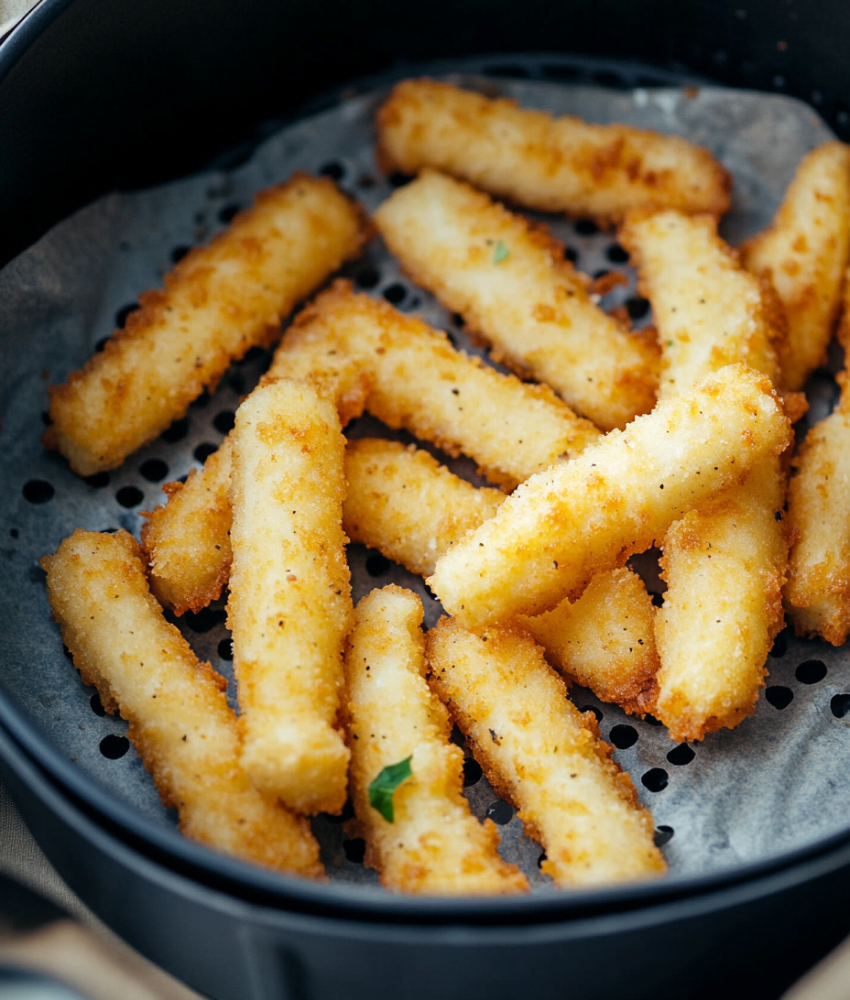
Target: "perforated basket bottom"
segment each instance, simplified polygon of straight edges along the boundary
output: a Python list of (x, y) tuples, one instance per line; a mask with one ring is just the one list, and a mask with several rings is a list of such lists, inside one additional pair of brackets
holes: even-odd
[[(198, 466), (229, 430), (239, 398), (253, 387), (271, 355), (257, 351), (231, 368), (213, 397), (198, 399), (184, 419), (114, 472), (82, 480), (40, 445), (49, 379), (62, 382), (116, 326), (122, 324), (138, 293), (156, 284), (189, 245), (209, 240), (258, 189), (286, 178), (298, 168), (330, 174), (372, 211), (393, 189), (374, 165), (372, 119), (386, 87), (357, 96), (273, 134), (239, 169), (198, 176), (137, 194), (106, 196), (60, 225), (0, 273), (0, 606), (4, 623), (0, 683), (44, 740), (91, 778), (158, 825), (174, 825), (125, 735), (124, 722), (104, 715), (96, 695), (81, 683), (52, 624), (39, 559), (77, 527), (100, 530), (123, 527), (138, 536), (141, 510), (162, 502), (161, 484)], [(579, 707), (592, 709), (653, 816), (673, 878), (771, 857), (846, 827), (850, 792), (850, 660), (845, 650), (793, 638), (786, 629), (770, 655), (768, 686), (752, 718), (699, 744), (674, 746), (662, 727), (634, 719), (577, 687), (571, 693)], [(433, 73), (455, 71), (457, 81), (514, 97), (521, 103), (602, 122), (617, 120), (682, 135), (711, 149), (735, 175), (734, 208), (723, 224), (724, 234), (735, 244), (767, 224), (803, 153), (832, 135), (810, 108), (788, 97), (717, 89), (646, 89), (637, 69), (618, 66), (621, 92), (592, 85), (551, 83), (551, 79), (578, 79), (589, 69), (552, 57), (512, 59), (509, 73), (546, 79), (518, 80), (468, 75), (495, 69), (485, 58), (425, 69)], [(454, 321), (426, 292), (412, 286), (377, 240), (348, 272), (357, 286), (448, 331), (457, 345), (474, 352)], [(630, 279), (602, 302), (606, 308), (625, 303), (638, 326), (651, 318), (613, 237), (588, 224), (546, 219), (580, 269), (592, 275), (617, 267)], [(503, 855), (527, 872), (536, 892), (552, 887), (538, 869), (541, 848), (523, 837), (520, 823), (468, 760), (466, 793), (477, 816), (492, 816), (501, 832)], [(362, 546), (350, 546), (354, 598), (393, 581), (421, 594), (430, 626), (442, 612), (422, 581)], [(375, 883), (376, 875), (362, 866), (363, 842), (345, 840), (340, 818), (317, 817), (314, 826), (331, 879)], [(177, 621), (199, 656), (232, 678), (223, 602)], [(810, 381), (811, 420), (829, 412), (837, 390), (826, 370)], [(397, 436), (367, 416), (349, 427), (348, 434)], [(454, 470), (478, 483), (470, 462), (448, 461)]]

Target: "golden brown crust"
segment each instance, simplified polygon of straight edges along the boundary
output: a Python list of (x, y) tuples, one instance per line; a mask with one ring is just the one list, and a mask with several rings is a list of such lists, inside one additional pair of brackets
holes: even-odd
[(209, 246), (192, 250), (164, 279), (165, 289), (146, 292), (139, 297), (141, 308), (130, 314), (125, 329), (114, 333), (102, 351), (93, 355), (81, 371), (71, 372), (65, 385), (50, 386), (52, 424), (45, 438), (45, 446), (58, 448), (78, 474), (87, 475), (119, 466), (125, 457), (164, 431), (206, 387), (213, 389), (229, 364), (255, 345), (269, 346), (278, 337), (280, 320), (345, 260), (357, 256), (370, 231), (362, 211), (327, 178), (316, 179), (299, 171), (288, 182), (258, 193), (253, 207), (237, 216), (227, 231), (217, 236)]
[(239, 408), (231, 438), (232, 570), (227, 622), (233, 633), (234, 661), (240, 710), (241, 762), (257, 786), (300, 812), (339, 812), (345, 803), (348, 754), (337, 721), (343, 686), (342, 650), (353, 616), (342, 526), (344, 440), (335, 406), (308, 383), (282, 379), (262, 383)]
[(850, 147), (838, 142), (828, 142), (812, 151), (802, 160), (771, 225), (740, 248), (744, 264), (749, 270), (770, 280), (775, 287), (788, 323), (788, 337), (780, 346), (782, 385), (791, 390), (799, 390), (812, 370), (824, 361), (839, 309), (842, 283), (850, 255)]
[(477, 636), (463, 629), (455, 620), (444, 618), (425, 637), (430, 682), (465, 735), (479, 763), (497, 792), (517, 807), (526, 832), (545, 847), (547, 858), (542, 867), (560, 886), (589, 885), (647, 877), (664, 871), (664, 861), (654, 844), (652, 817), (639, 803), (632, 781), (611, 758), (611, 749), (599, 739), (596, 724), (568, 702), (564, 682), (544, 661), (542, 651), (522, 629), (492, 629)]
[[(450, 894), (505, 894), (528, 890), (527, 881), (515, 866), (504, 863), (497, 853), (499, 837), (491, 820), (482, 825), (473, 817), (462, 793), (462, 751), (449, 741), (451, 725), (446, 710), (429, 689), (423, 675), (425, 671), (421, 600), (412, 592), (393, 586), (373, 591), (359, 602), (345, 662), (349, 700), (347, 714), (348, 745), (351, 749), (350, 788), (357, 818), (346, 826), (350, 836), (364, 836), (367, 846), (365, 862), (379, 871), (384, 887), (407, 892)], [(410, 758), (412, 775), (393, 792), (393, 822), (389, 822), (369, 802), (369, 785), (385, 767)]]
[(594, 574), (623, 565), (630, 554), (647, 548), (688, 511), (741, 483), (764, 457), (783, 452), (790, 442), (790, 426), (769, 380), (743, 365), (732, 365), (705, 379), (695, 388), (660, 402), (652, 413), (635, 419), (624, 432), (612, 431), (599, 443), (568, 463), (531, 477), (508, 498), (494, 517), (469, 534), (440, 559), (428, 582), (447, 610), (474, 628), (509, 621), (519, 614), (536, 614), (550, 609), (566, 597), (577, 598)]
[(200, 663), (177, 629), (165, 621), (161, 609), (149, 591), (144, 573), (144, 556), (128, 533), (101, 534), (79, 530), (61, 543), (56, 553), (43, 559), (51, 605), (65, 641), (85, 682), (96, 686), (107, 711), (119, 710), (129, 724), (128, 734), (155, 783), (164, 804), (178, 809), (182, 833), (212, 848), (275, 869), (315, 877), (324, 875), (316, 842), (306, 822), (258, 792), (238, 763), (237, 721), (225, 698), (226, 681), (206, 663)]
[(414, 174), (424, 167), (432, 167), (464, 179), (498, 197), (533, 209), (593, 217), (602, 222), (619, 220), (628, 209), (645, 205), (721, 215), (728, 209), (731, 175), (706, 151), (678, 137), (635, 129), (621, 124), (592, 125), (572, 117), (555, 118), (543, 112), (520, 109), (513, 100), (492, 99), (435, 80), (421, 79), (401, 81), (377, 114), (378, 162), (382, 170)]
[(509, 490), (535, 472), (576, 453), (599, 438), (599, 431), (588, 421), (580, 418), (546, 386), (527, 384), (488, 367), (478, 358), (455, 350), (444, 334), (384, 303), (353, 291), (350, 282), (338, 280), (300, 313), (284, 337), (273, 362), (273, 374), (298, 376), (332, 356), (361, 358), (372, 378), (366, 404), (367, 410), (393, 428), (404, 428), (455, 456), (463, 452), (473, 458), (490, 480)]
[[(624, 426), (636, 415), (651, 410), (655, 402), (659, 362), (657, 345), (629, 332), (591, 301), (589, 280), (564, 259), (563, 247), (543, 227), (511, 213), (484, 194), (445, 175), (425, 169), (418, 179), (394, 192), (379, 208), (374, 218), (385, 241), (414, 281), (433, 292), (448, 309), (463, 316), (466, 328), (475, 341), (492, 346), (492, 357), (524, 377), (530, 376), (553, 387), (567, 403), (604, 430)], [(610, 275), (607, 284), (625, 281), (622, 275)]]

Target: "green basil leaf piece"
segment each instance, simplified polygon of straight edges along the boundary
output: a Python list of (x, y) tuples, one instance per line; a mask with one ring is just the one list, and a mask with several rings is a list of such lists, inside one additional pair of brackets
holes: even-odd
[(412, 771), (410, 762), (413, 757), (409, 757), (395, 764), (386, 766), (378, 775), (369, 786), (369, 804), (374, 808), (390, 823), (394, 822), (393, 793), (399, 786), (412, 775)]
[(499, 240), (496, 244), (493, 255), (492, 262), (497, 264), (507, 259), (510, 253), (509, 250), (503, 241)]

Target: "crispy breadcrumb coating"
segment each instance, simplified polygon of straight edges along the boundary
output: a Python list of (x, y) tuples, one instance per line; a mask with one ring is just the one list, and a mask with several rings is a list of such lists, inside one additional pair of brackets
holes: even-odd
[(614, 431), (573, 460), (532, 477), (508, 498), (494, 517), (466, 536), (438, 561), (435, 572), (427, 581), (447, 610), (471, 627), (482, 627), (551, 609), (565, 597), (576, 598), (594, 574), (622, 565), (630, 554), (648, 548), (682, 515), (741, 483), (763, 458), (783, 452), (790, 441), (789, 422), (768, 379), (738, 364), (708, 377), (693, 389), (660, 402), (650, 414), (636, 418), (624, 431)]
[(281, 319), (346, 260), (357, 256), (371, 231), (360, 208), (339, 191), (331, 180), (297, 173), (286, 183), (259, 192), (252, 207), (235, 218), (230, 227), (208, 246), (192, 250), (164, 279), (165, 290), (148, 291), (139, 297), (141, 308), (129, 315), (125, 330), (115, 332), (103, 351), (92, 356), (82, 370), (70, 373), (66, 385), (50, 386), (52, 424), (45, 433), (45, 445), (59, 450), (77, 473), (85, 476), (120, 465), (127, 456), (161, 434), (206, 387), (214, 388), (230, 363), (255, 345), (268, 345), (278, 338)]
[(708, 152), (682, 138), (634, 128), (621, 124), (597, 125), (569, 116), (554, 118), (548, 113), (519, 108), (514, 100), (493, 99), (434, 80), (420, 79), (401, 81), (377, 114), (378, 163), (387, 172), (398, 170), (411, 175), (429, 166), (466, 180), (496, 196), (532, 209), (618, 221), (628, 209), (641, 206), (672, 207), (691, 213), (706, 212), (720, 217), (729, 207), (732, 176)]
[(43, 558), (51, 607), (84, 682), (95, 685), (108, 712), (118, 711), (129, 723), (128, 734), (166, 805), (178, 809), (181, 833), (216, 850), (278, 870), (313, 877), (323, 877), (318, 847), (306, 821), (257, 791), (240, 764), (236, 717), (225, 698), (226, 682), (206, 663), (200, 663), (179, 631), (165, 620), (146, 583), (143, 557), (136, 542), (123, 530), (110, 535), (78, 530), (63, 541), (54, 555)]
[(300, 812), (340, 812), (345, 801), (348, 752), (336, 723), (343, 680), (342, 653), (353, 615), (341, 520), (344, 495), (344, 443), (335, 406), (308, 383), (280, 379), (261, 384), (239, 408), (232, 434), (231, 502), (234, 515), (231, 536), (233, 554), (227, 622), (233, 633), (234, 669), (238, 683), (243, 765), (257, 786)]
[(743, 262), (751, 272), (768, 277), (778, 293), (788, 322), (788, 338), (779, 346), (783, 387), (799, 391), (812, 370), (824, 361), (839, 309), (842, 283), (850, 255), (850, 146), (834, 141), (823, 144), (804, 157), (771, 226), (741, 248)]
[(788, 516), (794, 544), (791, 549), (785, 593), (785, 601), (797, 634), (805, 636), (819, 635), (835, 646), (843, 645), (850, 630), (850, 522), (847, 499), (850, 494), (850, 402), (846, 372), (839, 376), (842, 386), (841, 399), (836, 411), (810, 429), (792, 464), (796, 472), (789, 484)]
[(452, 347), (445, 335), (385, 303), (352, 291), (350, 282), (339, 280), (300, 313), (286, 333), (276, 353), (271, 374), (300, 377), (338, 355), (362, 358), (372, 381), (365, 408), (392, 428), (405, 428), (422, 439), (431, 441), (452, 456), (465, 453), (478, 463), (483, 474), (505, 489), (511, 489), (535, 472), (576, 454), (600, 437), (598, 429), (588, 421), (577, 417), (548, 387), (523, 383), (513, 375), (504, 375)]
[(641, 578), (629, 569), (624, 567), (596, 574), (575, 603), (564, 600), (552, 610), (535, 617), (520, 616), (517, 621), (544, 650), (547, 661), (572, 680), (589, 688), (603, 701), (616, 703), (626, 711), (642, 717), (648, 713), (655, 714), (656, 682), (655, 677), (659, 664), (654, 631), (655, 608)]
[(648, 811), (640, 805), (631, 779), (610, 759), (611, 750), (599, 737), (595, 717), (579, 712), (566, 696), (565, 684), (544, 661), (542, 651), (523, 630), (495, 629), (478, 636), (465, 630), (456, 620), (445, 618), (425, 638), (430, 682), (465, 735), (477, 759), (497, 793), (517, 806), (526, 833), (544, 846), (547, 856), (541, 867), (560, 887), (587, 886), (651, 877), (665, 871), (665, 863), (653, 840), (653, 821)]
[(348, 441), (345, 461), (348, 492), (343, 510), (343, 527), (349, 537), (381, 551), (383, 555), (403, 565), (412, 572), (426, 577), (433, 572), (436, 561), (453, 543), (494, 514), (506, 497), (501, 491), (487, 488), (478, 489), (452, 473), (424, 450), (381, 439), (366, 438)]
[(728, 364), (745, 363), (775, 381), (777, 362), (775, 345), (786, 334), (782, 315), (765, 296), (760, 281), (741, 266), (736, 252), (718, 236), (716, 220), (708, 216), (688, 216), (674, 210), (652, 213), (630, 213), (617, 235), (639, 270), (639, 289), (651, 302), (662, 353), (660, 399), (692, 386), (700, 379)]
[[(349, 835), (363, 837), (367, 843), (366, 864), (378, 870), (385, 888), (407, 892), (437, 894), (511, 894), (528, 890), (527, 878), (515, 867), (502, 861), (498, 853), (499, 836), (491, 819), (481, 825), (472, 815), (462, 792), (463, 752), (449, 740), (451, 725), (447, 711), (426, 684), (421, 602), (415, 594), (394, 585), (373, 591), (359, 602), (346, 658), (346, 677), (348, 689), (348, 743), (351, 750), (350, 787), (357, 818), (348, 825)], [(369, 787), (385, 767), (409, 759), (412, 775), (392, 793), (393, 819), (391, 823), (369, 803)]]
[(470, 186), (428, 169), (417, 180), (396, 190), (373, 216), (384, 240), (413, 280), (433, 292), (448, 309), (461, 315), (474, 337), (491, 345), (493, 357), (523, 375), (529, 375), (553, 387), (570, 406), (604, 430), (625, 426), (636, 415), (650, 411), (655, 404), (659, 360), (655, 339), (630, 333), (589, 298), (588, 279), (564, 259), (564, 247), (541, 228), (510, 212)]
[[(781, 595), (788, 555), (788, 537), (782, 515), (785, 497), (785, 476), (780, 461), (771, 455), (759, 463), (747, 482), (725, 495), (721, 501), (693, 511), (671, 527), (662, 542), (664, 575), (668, 588), (655, 624), (660, 660), (656, 715), (667, 727), (676, 741), (701, 739), (709, 732), (734, 727), (754, 711), (772, 641), (784, 622)], [(689, 388), (695, 381), (733, 361), (743, 362), (778, 381), (776, 345), (782, 343), (784, 323), (775, 306), (775, 294), (768, 284), (744, 270), (736, 254), (717, 236), (715, 219), (668, 211), (649, 215), (629, 214), (620, 236), (640, 266), (640, 289), (650, 299), (663, 354), (662, 399)]]

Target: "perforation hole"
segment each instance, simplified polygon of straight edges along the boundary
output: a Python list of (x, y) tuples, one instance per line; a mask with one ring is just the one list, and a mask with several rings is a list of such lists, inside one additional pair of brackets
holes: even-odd
[(811, 685), (819, 682), (825, 678), (827, 674), (827, 668), (823, 661), (816, 659), (812, 659), (799, 664), (795, 672), (795, 677), (799, 682), (807, 685)]
[(223, 434), (228, 434), (233, 428), (235, 424), (235, 413), (232, 411), (222, 411), (216, 415), (213, 421), (213, 425), (216, 430)]
[(139, 468), (139, 472), (144, 478), (150, 482), (161, 482), (168, 475), (169, 469), (168, 465), (161, 459), (153, 458), (145, 461)]
[(596, 719), (597, 723), (601, 722), (603, 718), (603, 714), (602, 710), (595, 706), (590, 705), (579, 708), (580, 712), (589, 712), (593, 713)]
[(242, 208), (238, 203), (233, 202), (227, 204), (220, 209), (218, 213), (218, 219), (223, 224), (229, 225)]
[(695, 757), (695, 751), (686, 743), (682, 743), (668, 752), (666, 759), (672, 764), (676, 766), (681, 766), (689, 764)]
[(355, 275), (355, 282), (360, 288), (367, 289), (372, 289), (381, 281), (381, 273), (376, 268), (364, 268)]
[(629, 725), (620, 724), (613, 727), (609, 735), (611, 741), (616, 748), (624, 750), (633, 746), (638, 740), (638, 734), (635, 728)]
[(365, 858), (366, 842), (361, 838), (345, 839), (342, 846), (347, 860), (356, 864), (362, 864)]
[(330, 161), (322, 166), (319, 171), (321, 175), (329, 177), (335, 181), (339, 181), (345, 176), (346, 170), (343, 164), (337, 161)]
[(606, 257), (611, 263), (618, 264), (626, 264), (629, 260), (629, 253), (620, 245), (615, 243), (610, 245), (606, 251)]
[(495, 824), (500, 825), (506, 825), (513, 817), (514, 811), (512, 806), (502, 800), (496, 800), (486, 809), (486, 817), (492, 819)]
[(106, 711), (102, 703), (99, 693), (96, 690), (90, 699), (90, 706), (95, 715), (102, 717), (106, 716)]
[(231, 638), (224, 638), (218, 643), (217, 652), (219, 658), (227, 662), (231, 662), (233, 659), (233, 646)]
[(635, 296), (626, 300), (625, 305), (629, 315), (632, 320), (638, 320), (642, 319), (649, 313), (650, 307), (649, 301), (643, 298)]
[(55, 490), (51, 483), (44, 480), (29, 480), (24, 485), (22, 491), (24, 498), (29, 502), (36, 505), (44, 504), (52, 499), (55, 494)]
[(774, 658), (781, 658), (786, 654), (788, 646), (788, 640), (787, 629), (784, 629), (776, 635), (769, 655)]
[(355, 817), (355, 812), (353, 803), (351, 799), (347, 799), (340, 814), (336, 815), (330, 814), (324, 814), (326, 819), (332, 823), (341, 824)]
[(391, 568), (391, 564), (389, 560), (379, 552), (373, 552), (368, 555), (366, 562), (366, 569), (370, 576), (375, 577), (379, 577), (387, 574)]
[(126, 508), (132, 508), (137, 506), (142, 503), (144, 496), (143, 492), (137, 487), (133, 486), (126, 486), (119, 489), (116, 493), (116, 499), (119, 504)]
[(177, 264), (188, 255), (191, 249), (191, 246), (183, 245), (178, 245), (172, 249), (170, 256), (173, 264)]
[(591, 236), (596, 235), (600, 231), (598, 226), (593, 220), (587, 219), (583, 219), (575, 222), (574, 227), (576, 233), (582, 236)]
[(667, 787), (669, 778), (668, 772), (662, 768), (653, 768), (643, 774), (641, 779), (642, 784), (650, 791), (654, 793), (660, 792)]
[(189, 417), (184, 417), (176, 420), (161, 434), (161, 438), (168, 443), (176, 443), (183, 439), (187, 436), (189, 428)]
[(665, 825), (661, 825), (656, 828), (654, 835), (654, 842), (657, 847), (661, 847), (672, 839), (675, 831), (671, 826)]
[(85, 482), (90, 486), (97, 489), (102, 489), (109, 485), (110, 481), (110, 476), (108, 472), (103, 471), (94, 474), (85, 478)]
[(384, 298), (393, 305), (399, 306), (407, 296), (407, 289), (399, 283), (394, 283), (386, 288), (383, 293)]
[(784, 710), (793, 701), (794, 695), (793, 691), (789, 687), (778, 685), (768, 686), (765, 692), (765, 697), (769, 704), (779, 710)]
[(564, 258), (574, 265), (577, 265), (580, 257), (579, 251), (573, 247), (569, 246), (565, 246), (564, 251)]
[(129, 740), (125, 736), (114, 734), (109, 734), (100, 741), (99, 748), (102, 755), (108, 759), (114, 760), (119, 759), (125, 755), (129, 749), (130, 745)]
[(139, 309), (140, 307), (138, 302), (131, 302), (118, 309), (114, 317), (115, 326), (119, 329), (123, 329), (125, 326), (129, 315)]
[(188, 611), (184, 614), (183, 619), (191, 630), (199, 634), (204, 634), (210, 631), (216, 626), (225, 622), (227, 617), (225, 609), (216, 609), (208, 607), (196, 612)]
[(204, 464), (211, 455), (218, 451), (218, 445), (208, 442), (204, 442), (198, 445), (197, 445), (193, 452), (193, 456), (199, 463)]
[(830, 708), (833, 715), (837, 718), (841, 719), (846, 717), (850, 712), (850, 694), (844, 693), (834, 695), (830, 702)]
[(463, 763), (463, 783), (464, 787), (468, 787), (477, 783), (481, 778), (483, 774), (482, 768), (474, 758), (470, 757), (465, 757)]

